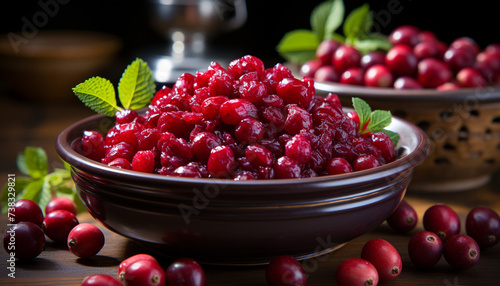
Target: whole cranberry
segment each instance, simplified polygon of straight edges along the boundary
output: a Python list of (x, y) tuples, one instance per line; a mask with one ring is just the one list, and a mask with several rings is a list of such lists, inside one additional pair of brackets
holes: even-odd
[(406, 45), (396, 45), (387, 52), (385, 62), (393, 74), (401, 76), (410, 76), (415, 74), (417, 66), (418, 60), (413, 52), (412, 48)]
[(235, 137), (241, 142), (247, 143), (249, 144), (257, 142), (263, 139), (265, 130), (264, 125), (260, 121), (252, 117), (248, 117), (241, 120), (237, 125), (234, 132)]
[(298, 163), (294, 160), (287, 156), (283, 156), (279, 158), (278, 158), (274, 164), (274, 170), (276, 178), (282, 179), (293, 178), (300, 178), (301, 174), (301, 169)]
[(322, 41), (318, 46), (316, 50), (316, 58), (319, 59), (323, 66), (324, 65), (331, 65), (333, 57), (334, 54), (338, 47), (342, 46), (341, 45), (340, 43), (336, 41), (331, 39), (327, 39), (327, 40)]
[(211, 150), (217, 146), (221, 145), (221, 141), (214, 133), (210, 132), (199, 132), (191, 141), (191, 148), (195, 156), (199, 159), (205, 161), (209, 158)]
[(368, 68), (374, 65), (381, 64), (385, 64), (385, 57), (386, 57), (385, 53), (384, 53), (380, 51), (371, 51), (362, 56), (361, 60), (360, 65), (361, 68), (366, 71)]
[(410, 259), (414, 265), (420, 268), (426, 268), (434, 266), (437, 262), (441, 259), (443, 251), (443, 243), (441, 239), (434, 233), (429, 231), (419, 231), (411, 236), (408, 245), (408, 252)]
[(56, 197), (50, 200), (46, 206), (45, 209), (45, 213), (48, 214), (55, 210), (62, 209), (69, 211), (76, 215), (77, 215), (77, 208), (76, 203), (72, 200), (70, 198), (61, 196), (62, 197)]
[(343, 45), (338, 47), (334, 54), (332, 62), (333, 65), (340, 74), (349, 68), (354, 67), (359, 67), (361, 59), (361, 53), (357, 49), (352, 46), (348, 45)]
[(500, 56), (500, 43), (493, 43), (486, 46), (487, 47), (483, 50), (487, 53), (495, 54), (499, 56)]
[(296, 104), (303, 108), (307, 109), (309, 108), (314, 96), (314, 89), (310, 90), (308, 83), (303, 80), (301, 80), (294, 78), (286, 78), (278, 83), (276, 91), (278, 96), (283, 99), (285, 104)]
[(398, 27), (394, 30), (392, 32), (389, 36), (389, 41), (394, 45), (404, 44), (409, 46), (412, 47), (416, 45), (419, 41), (420, 30), (417, 27), (409, 25), (404, 25), (399, 27)]
[(453, 90), (457, 90), (460, 89), (460, 86), (454, 82), (447, 82), (443, 84), (437, 87), (436, 86), (436, 90), (441, 91)]
[(399, 276), (402, 270), (402, 261), (399, 253), (394, 246), (385, 240), (376, 238), (369, 241), (363, 246), (361, 254), (361, 258), (366, 260), (373, 264), (374, 267), (376, 268), (379, 275), (379, 281), (387, 281), (392, 280), (398, 276)]
[(355, 67), (348, 69), (342, 73), (339, 82), (342, 84), (354, 85), (358, 85), (360, 86), (364, 84), (363, 80), (364, 76), (364, 74), (363, 69)]
[(500, 238), (500, 217), (495, 211), (490, 208), (484, 207), (474, 207), (468, 214), (466, 218), (466, 230), (467, 234), (471, 237), (477, 242), (481, 249), (485, 249), (491, 247), (495, 245), (499, 242)]
[(482, 75), (477, 69), (471, 67), (467, 67), (462, 69), (458, 72), (456, 77), (457, 79), (458, 84), (462, 87), (468, 87), (472, 88), (479, 87), (483, 87), (486, 85), (486, 81), (484, 77)]
[(388, 225), (397, 231), (402, 233), (410, 231), (414, 229), (418, 221), (418, 216), (414, 208), (404, 200), (402, 200), (396, 209), (387, 220)]
[(134, 110), (129, 109), (125, 109), (123, 110), (117, 111), (115, 116), (116, 118), (116, 123), (119, 124), (131, 123), (132, 122), (139, 116), (137, 112)]
[(426, 58), (419, 62), (417, 66), (418, 72), (418, 80), (423, 87), (428, 88), (435, 88), (445, 83), (450, 81), (452, 78), (452, 73), (450, 69), (447, 64), (440, 60), (432, 58)]
[(21, 221), (11, 226), (5, 233), (3, 240), (3, 245), (5, 250), (9, 255), (9, 257), (21, 260), (29, 260), (38, 256), (45, 248), (45, 237), (41, 228), (37, 225), (28, 221)]
[(309, 130), (313, 128), (313, 124), (312, 115), (306, 110), (294, 104), (288, 106), (287, 110), (288, 112), (284, 126), (284, 129), (291, 135), (298, 134), (302, 130)]
[(481, 50), (479, 46), (474, 39), (473, 39), (469, 37), (461, 37), (456, 39), (450, 44), (450, 48), (455, 49), (466, 49), (470, 51), (473, 55), (477, 55)]
[(146, 254), (140, 253), (142, 254), (137, 254), (130, 257), (124, 260), (119, 264), (117, 273), (120, 280), (121, 281), (123, 282), (125, 271), (129, 266), (138, 261), (143, 260), (149, 260), (158, 263), (158, 261), (152, 256), (148, 254)]
[(40, 207), (34, 201), (27, 199), (21, 199), (17, 200), (11, 208), (9, 208), (9, 222), (13, 223), (13, 224), (25, 221), (31, 222), (41, 227), (44, 219), (43, 213)]
[(323, 66), (321, 60), (317, 59), (313, 59), (306, 62), (301, 66), (300, 71), (300, 75), (307, 77), (314, 78), (316, 72), (319, 68)]
[(474, 266), (478, 261), (480, 257), (480, 249), (477, 243), (470, 236), (464, 235), (454, 235), (449, 237), (444, 244), (443, 254), (446, 260), (453, 268), (462, 270), (470, 268)]
[(396, 153), (393, 142), (387, 133), (383, 132), (377, 132), (373, 134), (372, 133), (368, 140), (378, 149), (381, 151), (381, 155), (385, 162), (386, 163), (393, 162), (396, 158)]
[(437, 41), (437, 37), (435, 33), (430, 31), (420, 31), (420, 33), (418, 35), (419, 44), (420, 42), (431, 41)]
[(476, 55), (469, 50), (465, 48), (452, 48), (450, 47), (445, 53), (443, 58), (445, 63), (449, 66), (451, 70), (455, 73), (462, 69), (466, 67), (472, 67), (475, 62)]
[(425, 230), (434, 232), (440, 237), (442, 241), (446, 241), (450, 236), (454, 235), (459, 234), (461, 227), (460, 220), (458, 216), (455, 211), (448, 206), (443, 204), (435, 204), (426, 210), (423, 216), (423, 225)]
[(312, 78), (313, 78), (317, 81), (322, 82), (337, 82), (339, 81), (339, 77), (338, 73), (333, 66), (329, 65), (325, 66), (323, 66), (319, 68), (318, 69)]
[(494, 82), (495, 77), (500, 73), (500, 53), (486, 52), (480, 52), (476, 57), (476, 61), (474, 67), (480, 72), (487, 82), (491, 83)]
[(64, 210), (55, 210), (46, 216), (43, 221), (42, 227), (45, 234), (52, 240), (57, 243), (66, 243), (68, 236), (70, 232), (75, 226), (79, 224), (78, 220), (74, 214), (68, 211)]
[(258, 111), (254, 104), (246, 99), (237, 98), (235, 99), (231, 99), (223, 103), (220, 107), (220, 115), (223, 122), (227, 124), (235, 125), (239, 123), (243, 118), (249, 117), (258, 118)]
[(108, 275), (102, 274), (92, 274), (92, 275), (85, 277), (81, 285), (82, 286), (122, 286), (124, 285), (114, 278)]
[(155, 166), (155, 154), (156, 153), (151, 150), (140, 150), (135, 154), (131, 163), (132, 165), (132, 170), (147, 173), (153, 173)]
[(406, 89), (422, 89), (423, 87), (415, 78), (407, 76), (403, 76), (398, 78), (394, 81), (394, 88), (399, 90)]
[(335, 157), (328, 161), (326, 170), (329, 175), (333, 175), (347, 173), (354, 171), (351, 165), (348, 161), (343, 158), (339, 157)]
[(372, 65), (365, 73), (364, 78), (364, 82), (365, 86), (372, 87), (392, 87), (394, 79), (392, 73), (388, 67), (384, 65)]
[(294, 160), (299, 164), (304, 164), (308, 162), (311, 158), (311, 154), (312, 150), (310, 142), (303, 136), (299, 134), (294, 135), (285, 145), (285, 155)]
[(87, 258), (95, 255), (101, 250), (104, 245), (105, 239), (104, 235), (100, 229), (96, 226), (92, 224), (88, 223), (81, 223), (74, 227), (70, 232), (68, 236), (67, 243), (69, 251), (80, 258)]
[(353, 163), (353, 170), (356, 171), (364, 170), (373, 168), (379, 166), (380, 166), (380, 162), (372, 155), (365, 155), (357, 157)]
[(266, 268), (266, 278), (268, 285), (273, 286), (305, 286), (307, 278), (304, 270), (301, 265), (294, 257), (287, 255), (283, 255), (275, 258), (270, 262)]
[(83, 134), (81, 141), (81, 150), (79, 150), (79, 153), (91, 159), (96, 161), (100, 161), (105, 155), (105, 151), (103, 146), (104, 138), (99, 132), (86, 130)]
[(207, 167), (210, 174), (214, 177), (219, 178), (223, 177), (227, 177), (233, 169), (235, 163), (235, 159), (234, 154), (231, 148), (227, 146), (217, 146), (212, 150), (208, 159)]
[(423, 41), (419, 43), (413, 48), (413, 52), (417, 59), (419, 61), (425, 58), (435, 58), (439, 59), (441, 57), (441, 53), (438, 42), (436, 41)]
[(173, 286), (204, 286), (206, 282), (205, 273), (203, 269), (198, 262), (190, 258), (179, 258), (169, 265), (165, 271), (166, 285)]
[(161, 266), (157, 262), (149, 260), (140, 260), (133, 263), (128, 267), (125, 270), (123, 277), (124, 284), (130, 286), (160, 286), (165, 284), (165, 273)]
[(369, 261), (359, 258), (349, 258), (340, 264), (336, 271), (336, 281), (339, 286), (366, 285), (377, 286), (379, 281), (379, 276), (376, 268)]

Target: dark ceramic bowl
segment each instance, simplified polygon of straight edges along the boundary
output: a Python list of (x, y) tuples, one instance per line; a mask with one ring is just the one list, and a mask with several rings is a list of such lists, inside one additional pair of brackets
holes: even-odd
[(426, 132), (431, 142), (431, 152), (424, 162), (415, 169), (410, 191), (431, 192), (451, 192), (472, 190), (486, 184), (500, 169), (500, 92), (500, 87), (466, 88), (457, 90), (439, 91), (431, 89), (398, 90), (390, 88), (374, 88), (333, 83), (315, 82), (316, 94), (324, 96), (331, 92), (338, 95), (343, 106), (350, 106), (352, 97), (358, 97), (363, 99), (374, 109), (390, 110), (395, 115), (416, 125)]
[(401, 201), (410, 182), (414, 167), (424, 160), (429, 150), (428, 139), (421, 129), (403, 120), (394, 119), (389, 129), (400, 133), (401, 139), (397, 147), (399, 159), (377, 168), (340, 175), (301, 179), (289, 179), (238, 181), (217, 179), (182, 178), (148, 174), (114, 168), (83, 157), (71, 148), (71, 143), (86, 130), (97, 130), (103, 132), (112, 124), (111, 119), (98, 115), (77, 122), (63, 130), (57, 138), (56, 148), (61, 158), (72, 166), (72, 175), (80, 197), (91, 215), (112, 231), (134, 240), (145, 247), (168, 256), (188, 256), (205, 263), (224, 264), (255, 264), (268, 262), (272, 257), (285, 254), (292, 255), (300, 259), (313, 257), (334, 250), (349, 241), (375, 228), (389, 216)]

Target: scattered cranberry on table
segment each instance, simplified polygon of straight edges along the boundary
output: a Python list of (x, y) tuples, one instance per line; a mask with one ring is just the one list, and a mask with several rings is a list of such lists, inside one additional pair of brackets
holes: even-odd
[(420, 268), (428, 268), (433, 266), (441, 259), (443, 252), (443, 243), (437, 234), (429, 231), (419, 231), (411, 236), (408, 245), (408, 254), (410, 259), (414, 265)]
[(387, 281), (392, 280), (399, 276), (402, 270), (402, 260), (400, 254), (392, 244), (385, 240), (376, 238), (368, 241), (363, 247), (361, 253), (361, 258), (366, 260), (373, 264), (373, 266), (377, 269), (380, 281)]
[(413, 230), (416, 226), (418, 221), (418, 217), (417, 213), (413, 207), (404, 200), (402, 200), (396, 209), (387, 220), (389, 226), (399, 232), (404, 233)]
[(81, 284), (81, 286), (123, 286), (123, 284), (114, 278), (108, 275), (102, 274), (94, 274), (86, 277), (84, 279)]
[(171, 286), (204, 286), (206, 282), (205, 273), (203, 269), (198, 262), (193, 259), (189, 258), (179, 258), (170, 264), (165, 271), (166, 281), (166, 285)]
[(484, 207), (474, 207), (468, 214), (466, 218), (466, 230), (467, 234), (471, 237), (477, 242), (481, 249), (485, 249), (491, 247), (495, 245), (499, 242), (500, 238), (500, 218), (498, 214), (490, 208)]
[(369, 261), (359, 258), (349, 258), (340, 264), (336, 271), (336, 281), (339, 286), (366, 285), (374, 286), (378, 285), (379, 280), (379, 276), (376, 268)]
[(28, 221), (22, 221), (12, 225), (6, 232), (3, 241), (3, 245), (5, 250), (10, 256), (14, 255), (15, 259), (24, 260), (29, 260), (38, 256), (45, 248), (45, 237), (41, 228), (37, 225)]
[(57, 243), (62, 243), (66, 244), (68, 236), (70, 232), (73, 228), (79, 224), (77, 217), (72, 213), (68, 211), (64, 210), (56, 210), (46, 215), (43, 221), (42, 229), (47, 237)]
[(283, 255), (275, 258), (270, 261), (266, 268), (266, 272), (265, 274), (268, 285), (273, 286), (305, 286), (307, 282), (307, 277), (305, 272), (301, 265), (294, 257), (287, 255)]
[(473, 267), (478, 261), (480, 257), (480, 249), (477, 243), (470, 236), (464, 235), (454, 235), (450, 237), (445, 241), (443, 251), (443, 255), (448, 263), (454, 268), (459, 269), (467, 269)]
[(44, 219), (43, 213), (41, 209), (34, 201), (26, 199), (21, 199), (17, 200), (9, 211), (12, 214), (8, 217), (14, 218), (13, 219), (12, 223), (18, 223), (24, 221), (28, 221), (33, 223), (41, 227)]
[(70, 232), (67, 239), (68, 250), (76, 256), (82, 258), (86, 258), (91, 257), (97, 254), (102, 248), (104, 246), (105, 240), (104, 234), (102, 232), (98, 227), (92, 224), (88, 223), (80, 223), (73, 228)]
[(423, 216), (423, 225), (425, 230), (431, 231), (437, 234), (441, 239), (444, 242), (451, 236), (459, 234), (461, 227), (461, 223), (459, 218), (457, 214), (453, 209), (446, 205), (442, 204), (435, 204), (427, 209)]
[(149, 260), (140, 260), (133, 263), (125, 269), (123, 277), (123, 284), (129, 286), (161, 286), (165, 284), (165, 273), (163, 269), (157, 262)]
[(45, 208), (45, 213), (46, 215), (56, 210), (60, 209), (69, 211), (75, 215), (77, 215), (77, 207), (74, 201), (70, 198), (61, 196), (62, 197), (56, 197), (50, 200), (47, 204)]

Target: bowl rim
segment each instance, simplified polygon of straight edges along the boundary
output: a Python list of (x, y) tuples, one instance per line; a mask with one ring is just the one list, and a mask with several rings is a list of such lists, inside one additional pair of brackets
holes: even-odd
[(267, 188), (259, 189), (259, 186), (276, 187), (288, 187), (296, 190), (305, 185), (313, 183), (319, 185), (326, 183), (330, 186), (335, 185), (359, 185), (361, 178), (371, 181), (389, 177), (414, 167), (422, 162), (428, 155), (430, 151), (430, 142), (425, 132), (413, 124), (401, 118), (393, 117), (393, 122), (398, 122), (411, 129), (417, 139), (417, 143), (413, 151), (394, 161), (375, 168), (337, 175), (327, 175), (310, 178), (290, 179), (263, 179), (247, 181), (237, 181), (229, 179), (213, 178), (191, 178), (167, 176), (158, 174), (152, 174), (129, 170), (111, 167), (101, 163), (85, 157), (74, 150), (71, 145), (73, 140), (80, 136), (84, 126), (87, 126), (95, 121), (110, 118), (97, 114), (83, 119), (73, 123), (62, 130), (57, 137), (56, 142), (56, 150), (62, 160), (68, 163), (73, 168), (80, 170), (89, 174), (98, 175), (98, 177), (118, 181), (126, 178), (127, 182), (140, 184), (159, 185), (168, 183), (173, 184), (189, 185), (190, 187), (203, 186), (210, 184), (239, 187), (248, 186), (252, 187), (254, 194), (264, 194)]
[(333, 93), (350, 96), (355, 96), (367, 99), (406, 102), (423, 102), (446, 103), (470, 101), (488, 102), (500, 100), (500, 86), (489, 86), (478, 88), (462, 88), (455, 90), (439, 90), (427, 88), (421, 89), (412, 89), (400, 90), (392, 88), (372, 87), (359, 86), (342, 84), (331, 82), (323, 82), (315, 81), (314, 85), (317, 92)]

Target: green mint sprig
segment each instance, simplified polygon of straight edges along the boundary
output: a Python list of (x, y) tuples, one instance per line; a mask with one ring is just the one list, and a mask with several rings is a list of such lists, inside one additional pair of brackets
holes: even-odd
[[(74, 201), (77, 205), (79, 213), (86, 210), (78, 197), (75, 187), (70, 175), (69, 165), (63, 162), (65, 168), (56, 168), (51, 172), (49, 172), (48, 161), (46, 153), (42, 148), (27, 146), (22, 153), (18, 154), (16, 161), (18, 170), (24, 175), (15, 176), (14, 182), (15, 194), (15, 200), (24, 199), (29, 199), (37, 203), (43, 211), (47, 204), (52, 198), (62, 196), (68, 197)], [(1, 199), (2, 205), (2, 213), (6, 213), (9, 206), (9, 192), (9, 185), (7, 182), (3, 187)]]
[[(294, 30), (286, 33), (280, 41), (276, 48), (279, 54), (288, 61), (297, 64), (302, 64), (311, 59), (315, 59), (315, 53), (318, 46), (323, 40), (332, 39), (336, 40), (341, 43), (352, 45), (363, 53), (365, 53), (376, 50), (388, 50), (392, 46), (385, 35), (378, 33), (371, 33), (374, 25), (373, 16), (367, 3), (353, 10), (345, 18), (345, 7), (342, 0), (324, 1), (316, 6), (311, 13), (310, 20), (311, 30), (303, 29)], [(336, 32), (343, 24), (343, 35)]]
[(358, 115), (360, 122), (359, 133), (362, 134), (370, 132), (374, 133), (379, 132), (383, 132), (387, 134), (390, 138), (395, 146), (398, 144), (400, 137), (398, 133), (392, 131), (384, 128), (391, 124), (392, 120), (392, 115), (390, 111), (382, 110), (376, 110), (372, 111), (371, 107), (363, 100), (361, 98), (353, 97), (352, 100), (352, 104), (354, 109)]
[(118, 101), (113, 85), (109, 80), (97, 76), (90, 78), (74, 87), (73, 91), (78, 98), (87, 106), (98, 113), (108, 116), (114, 116), (116, 112), (125, 109), (131, 109), (135, 110), (140, 109), (148, 105), (152, 99), (154, 95), (156, 87), (154, 81), (151, 70), (146, 62), (137, 57), (124, 71), (118, 85)]

